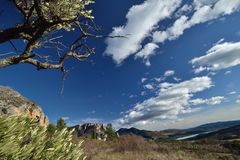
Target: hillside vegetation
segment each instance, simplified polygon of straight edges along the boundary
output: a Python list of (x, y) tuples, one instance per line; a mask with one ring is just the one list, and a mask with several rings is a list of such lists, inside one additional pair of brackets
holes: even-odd
[(86, 139), (83, 145), (84, 151), (87, 157), (87, 160), (240, 160), (240, 153), (238, 152), (240, 149), (240, 141), (229, 142), (231, 141), (216, 141), (210, 140), (193, 142), (179, 141), (147, 141), (142, 138), (143, 137), (125, 135), (114, 141), (101, 141)]
[(74, 144), (72, 142), (72, 132), (70, 132), (65, 128), (61, 130), (56, 130), (53, 134), (49, 134), (46, 127), (42, 127), (38, 125), (37, 119), (30, 119), (26, 117), (18, 116), (20, 117), (13, 116), (8, 117), (0, 117), (0, 159), (3, 160), (79, 160), (84, 159), (83, 152), (80, 147), (82, 140)]

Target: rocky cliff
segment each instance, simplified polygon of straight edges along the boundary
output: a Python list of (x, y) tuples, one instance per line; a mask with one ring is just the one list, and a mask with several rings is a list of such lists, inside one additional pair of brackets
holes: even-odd
[(84, 137), (96, 139), (100, 140), (104, 140), (104, 142), (107, 138), (106, 130), (106, 126), (102, 125), (104, 124), (96, 123), (85, 123), (87, 124), (78, 125), (71, 127), (70, 128), (70, 129), (75, 128), (75, 132), (76, 132), (78, 137), (82, 137), (82, 136)]
[(48, 119), (46, 115), (45, 116), (41, 109), (37, 104), (29, 100), (25, 97), (20, 94), (16, 91), (7, 87), (0, 86), (0, 116), (19, 115), (26, 115), (30, 118), (37, 118), (39, 122), (38, 121), (39, 125), (44, 126), (48, 125)]

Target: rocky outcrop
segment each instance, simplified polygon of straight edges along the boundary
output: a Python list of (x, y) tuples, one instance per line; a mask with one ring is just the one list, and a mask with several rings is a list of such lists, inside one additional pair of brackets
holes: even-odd
[(106, 130), (107, 128), (103, 124), (97, 123), (85, 123), (87, 124), (77, 125), (72, 127), (69, 129), (75, 128), (75, 132), (76, 132), (78, 137), (84, 137), (96, 139), (100, 140), (104, 140), (104, 142), (107, 138)]
[(0, 116), (4, 116), (15, 115), (19, 116), (20, 115), (26, 115), (30, 118), (37, 118), (38, 120), (39, 125), (44, 126), (48, 125), (48, 119), (46, 115), (45, 116), (41, 109), (37, 104), (32, 101), (29, 100), (25, 97), (20, 94), (16, 91), (7, 87), (0, 86)]

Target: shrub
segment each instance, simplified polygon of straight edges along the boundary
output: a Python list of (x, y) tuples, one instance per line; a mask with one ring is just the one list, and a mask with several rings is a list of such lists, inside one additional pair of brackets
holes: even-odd
[(9, 116), (11, 117), (0, 117), (0, 154), (1, 160), (56, 160), (54, 159), (63, 160), (78, 160), (85, 159), (83, 152), (80, 148), (81, 143), (75, 144), (72, 143), (72, 132), (68, 132), (66, 128), (60, 131), (55, 131), (52, 136), (48, 136), (46, 127), (41, 127), (37, 125), (37, 120), (33, 119), (29, 119), (24, 117)]
[(53, 123), (49, 123), (47, 127), (47, 133), (51, 136), (54, 134), (57, 129), (57, 128)]
[(238, 141), (227, 141), (222, 145), (227, 148), (232, 152), (240, 155), (240, 142)]
[(61, 129), (67, 128), (67, 126), (65, 120), (62, 118), (60, 118), (57, 122), (57, 126), (56, 126), (58, 130), (63, 130)]
[(109, 141), (116, 140), (118, 137), (117, 132), (116, 132), (114, 128), (113, 130), (112, 124), (107, 124), (107, 125), (106, 129), (105, 134), (107, 134), (107, 140), (111, 140)]
[(141, 137), (132, 135), (122, 135), (124, 136), (120, 136), (116, 142), (115, 151), (120, 152), (127, 152), (131, 151), (140, 152), (152, 150), (157, 146), (153, 145), (145, 140)]

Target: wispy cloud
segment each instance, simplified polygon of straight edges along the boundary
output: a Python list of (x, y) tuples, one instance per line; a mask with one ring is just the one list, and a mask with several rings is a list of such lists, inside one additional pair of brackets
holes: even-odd
[(175, 71), (171, 70), (167, 70), (166, 72), (165, 70), (164, 76), (166, 77), (173, 76), (175, 73)]
[(223, 42), (215, 44), (211, 49), (208, 50), (204, 56), (194, 58), (189, 62), (193, 64), (193, 67), (196, 73), (206, 70), (214, 71), (218, 70), (225, 69), (235, 66), (240, 65), (240, 42)]
[(237, 93), (236, 91), (233, 91), (228, 93), (229, 95), (233, 95)]
[(232, 71), (227, 71), (223, 74), (227, 75), (232, 73)]
[[(209, 22), (227, 15), (229, 15), (240, 10), (240, 0), (208, 0), (194, 0), (192, 4), (184, 4), (180, 7), (182, 0), (146, 0), (143, 4), (132, 6), (127, 15), (127, 23), (123, 26), (115, 27), (110, 35), (123, 35), (130, 34), (128, 38), (124, 39), (110, 39), (106, 40), (107, 46), (105, 53), (108, 55), (112, 56), (113, 60), (118, 64), (122, 63), (128, 57), (135, 54), (135, 58), (142, 58), (147, 66), (151, 65), (150, 64), (149, 58), (156, 53), (157, 49), (160, 48), (159, 45), (169, 41), (175, 40), (185, 33), (184, 31), (198, 24)], [(176, 18), (172, 25), (168, 26), (165, 30), (158, 29), (157, 25), (163, 20), (169, 18)], [(198, 68), (198, 71), (201, 72), (204, 68)], [(146, 45), (142, 42), (146, 40)], [(148, 37), (152, 37), (147, 40), (145, 39)], [(180, 8), (175, 12), (174, 11), (178, 8)], [(171, 14), (175, 13), (175, 16)]]
[[(165, 81), (167, 77), (170, 77), (174, 75), (175, 73), (175, 71), (173, 70), (166, 70), (163, 75), (163, 76), (153, 78), (156, 80), (154, 81), (160, 82)], [(173, 78), (177, 81), (180, 81), (180, 79), (176, 77)]]
[[(149, 82), (145, 84), (143, 86), (143, 88), (148, 90), (151, 91), (157, 91), (155, 90), (159, 89), (159, 83), (164, 81), (169, 77), (174, 76), (175, 72), (174, 70), (166, 70), (163, 75), (159, 77), (155, 77), (150, 80), (147, 81), (147, 79), (143, 79), (142, 78), (142, 82), (144, 80), (145, 83), (145, 81)], [(178, 82), (178, 81), (182, 80), (176, 77), (173, 77), (174, 80)], [(143, 95), (145, 94), (140, 94)], [(145, 92), (146, 94), (146, 91)]]
[(154, 44), (149, 44), (144, 47), (142, 51), (138, 52), (142, 47), (141, 44), (145, 38), (150, 36), (150, 34), (154, 29), (154, 28), (160, 21), (170, 17), (177, 7), (180, 5), (181, 1), (179, 0), (165, 0), (161, 1), (157, 0), (146, 0), (144, 3), (137, 5), (132, 6), (129, 10), (126, 16), (127, 20), (126, 24), (118, 27), (114, 27), (112, 33), (110, 34), (111, 36), (122, 35), (129, 35), (124, 39), (119, 39), (115, 38), (113, 39), (109, 39), (106, 41), (107, 47), (105, 51), (105, 54), (112, 56), (113, 60), (118, 64), (122, 63), (128, 57), (133, 54), (136, 54), (136, 58), (142, 57), (146, 62), (147, 66), (149, 64), (147, 59), (152, 53), (158, 46)]
[(141, 79), (141, 83), (143, 83), (148, 79), (144, 77), (142, 78)]
[(177, 82), (181, 81), (181, 78), (175, 77), (172, 78)]
[(156, 43), (162, 43), (166, 41), (167, 40), (174, 40), (176, 39), (183, 34), (185, 30), (190, 28), (198, 24), (208, 22), (215, 19), (219, 18), (223, 16), (231, 14), (239, 10), (240, 8), (240, 1), (236, 0), (231, 1), (227, 0), (217, 0), (219, 1), (213, 0), (209, 1), (195, 0), (192, 5), (193, 8), (194, 6), (194, 13), (191, 15), (193, 16), (183, 15), (175, 21), (173, 25), (164, 31), (158, 31), (154, 32), (153, 37), (153, 41)]
[(150, 66), (151, 65), (149, 60), (150, 56), (154, 55), (156, 51), (159, 47), (159, 46), (154, 43), (148, 43), (148, 44), (144, 46), (144, 48), (137, 53), (136, 52), (135, 59), (140, 58), (142, 58), (147, 66)]
[(222, 103), (222, 102), (225, 98), (222, 96), (215, 96), (217, 97), (213, 97), (208, 99), (203, 99), (199, 98), (190, 100), (190, 104), (195, 105), (200, 105), (204, 104), (211, 105), (216, 105)]
[(144, 88), (148, 89), (149, 90), (153, 90), (154, 88), (155, 87), (151, 84), (147, 84), (143, 86), (145, 87)]
[[(123, 117), (117, 120), (120, 125), (129, 126), (139, 126), (143, 127), (149, 123), (161, 122), (164, 120), (174, 120), (178, 119), (178, 116), (184, 114), (193, 112), (199, 110), (199, 108), (193, 108), (191, 107), (194, 100), (192, 99), (195, 93), (201, 92), (213, 86), (213, 83), (210, 77), (197, 77), (196, 78), (178, 83), (167, 83), (167, 82), (158, 84), (160, 85), (157, 95), (138, 103), (131, 109), (127, 111)], [(205, 103), (211, 105), (220, 104), (225, 97), (216, 96), (218, 97), (213, 97), (209, 99), (200, 99), (202, 104)], [(196, 103), (196, 98), (195, 101)]]

